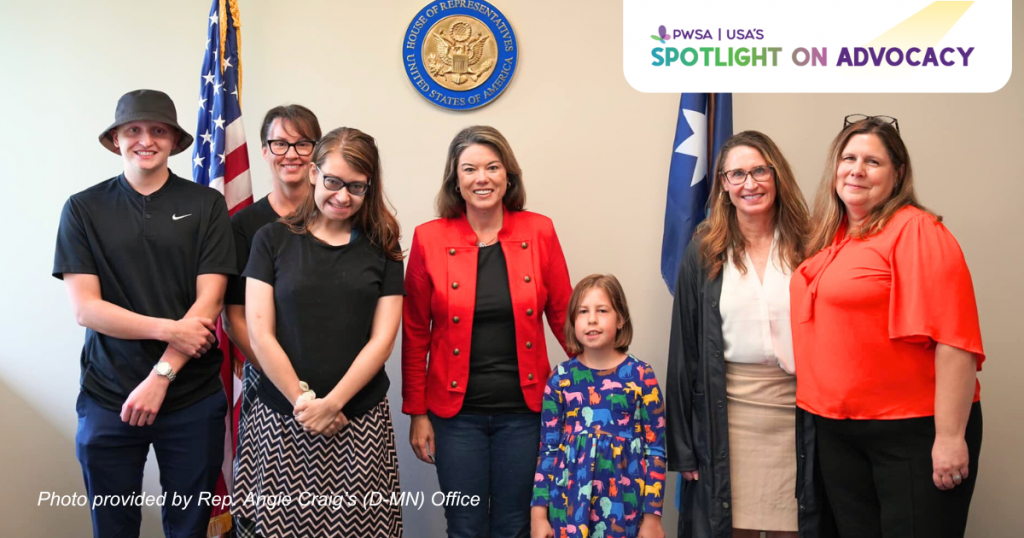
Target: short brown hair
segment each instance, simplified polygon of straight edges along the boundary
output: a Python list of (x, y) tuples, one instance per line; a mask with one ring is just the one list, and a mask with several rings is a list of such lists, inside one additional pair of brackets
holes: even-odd
[[(310, 159), (317, 167), (322, 166), (330, 153), (337, 152), (352, 169), (367, 176), (369, 185), (361, 208), (353, 217), (353, 222), (365, 234), (373, 245), (382, 249), (391, 260), (400, 260), (404, 258), (399, 246), (400, 230), (398, 222), (388, 207), (382, 183), (381, 163), (377, 146), (373, 137), (357, 129), (342, 127), (329, 132), (318, 141)], [(293, 234), (311, 234), (311, 229), (321, 214), (315, 202), (315, 185), (311, 185), (305, 198), (293, 213), (281, 219)], [(310, 165), (310, 179), (315, 181), (314, 174)]]
[(270, 129), (275, 119), (285, 119), (290, 121), (294, 124), (300, 135), (314, 142), (318, 141), (323, 135), (317, 118), (312, 111), (302, 105), (292, 104), (275, 107), (269, 110), (264, 117), (260, 131), (261, 145), (266, 145)]
[(582, 301), (588, 292), (595, 288), (600, 288), (608, 295), (612, 308), (623, 323), (622, 328), (617, 331), (614, 344), (616, 350), (622, 353), (627, 352), (632, 339), (633, 330), (627, 302), (624, 292), (618, 279), (613, 275), (592, 274), (582, 279), (573, 290), (569, 303), (567, 319), (564, 328), (564, 334), (567, 348), (570, 354), (577, 355), (583, 352), (583, 346), (575, 336), (575, 324)]
[(506, 171), (508, 186), (502, 201), (508, 211), (520, 211), (525, 209), (526, 193), (522, 180), (522, 171), (508, 142), (498, 130), (489, 126), (471, 126), (460, 131), (450, 143), (442, 185), (435, 202), (437, 215), (442, 218), (456, 218), (465, 213), (466, 204), (458, 190), (458, 160), (464, 150), (473, 145), (483, 145), (492, 149), (498, 156)]
[(896, 212), (909, 204), (934, 216), (939, 221), (943, 220), (941, 216), (936, 215), (919, 203), (914, 187), (914, 178), (908, 149), (895, 127), (881, 118), (873, 117), (849, 125), (838, 134), (831, 144), (822, 177), (813, 205), (808, 255), (812, 255), (830, 245), (847, 215), (844, 202), (839, 198), (836, 187), (838, 166), (844, 150), (851, 139), (858, 134), (873, 135), (884, 145), (897, 176), (890, 198), (873, 209), (860, 229), (851, 231), (851, 237), (864, 238), (880, 232)]

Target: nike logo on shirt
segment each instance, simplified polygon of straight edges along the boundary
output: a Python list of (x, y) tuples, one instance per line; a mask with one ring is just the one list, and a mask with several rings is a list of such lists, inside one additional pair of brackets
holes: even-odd
[(181, 216), (173, 215), (172, 216), (172, 220), (176, 221), (187, 217), (193, 215), (191, 214), (186, 214)]

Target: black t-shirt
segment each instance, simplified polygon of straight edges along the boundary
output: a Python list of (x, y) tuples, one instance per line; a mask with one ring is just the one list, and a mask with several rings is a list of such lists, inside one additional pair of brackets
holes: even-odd
[(520, 384), (516, 342), (515, 324), (506, 263), (500, 243), (479, 249), (477, 275), (476, 298), (472, 330), (470, 369), (468, 382), (461, 412), (468, 414), (516, 413), (528, 413), (532, 412), (526, 404)]
[(236, 213), (231, 218), (231, 224), (234, 236), (234, 241), (239, 276), (233, 276), (229, 278), (225, 299), (225, 305), (245, 305), (245, 278), (240, 276), (246, 267), (254, 236), (259, 229), (266, 225), (276, 221), (280, 218), (271, 205), (267, 196)]
[[(265, 282), (274, 287), (276, 338), (289, 359), (299, 379), (308, 383), (319, 398), (325, 396), (337, 385), (370, 338), (372, 323), (379, 297), (404, 294), (403, 263), (388, 258), (380, 248), (373, 246), (364, 234), (354, 234), (348, 245), (331, 246), (307, 234), (294, 234), (281, 222), (266, 225), (256, 233), (244, 276)], [(390, 386), (384, 368), (346, 404), (342, 411), (350, 419), (380, 403)], [(258, 390), (261, 401), (277, 412), (290, 415), (294, 408), (268, 377), (263, 375)]]
[[(65, 273), (98, 275), (103, 300), (144, 316), (177, 320), (183, 318), (196, 300), (196, 280), (199, 275), (212, 273), (231, 275), (237, 273), (230, 223), (224, 197), (214, 190), (170, 174), (169, 180), (157, 191), (145, 197), (135, 191), (122, 174), (70, 197), (63, 209), (58, 234), (52, 275), (62, 280)], [(154, 340), (122, 340), (87, 329), (81, 360), (81, 389), (104, 408), (119, 411), (127, 397), (146, 378), (169, 344)], [(167, 412), (186, 407), (222, 389), (219, 375), (223, 355), (215, 345), (201, 357), (189, 360), (169, 386), (161, 410)]]

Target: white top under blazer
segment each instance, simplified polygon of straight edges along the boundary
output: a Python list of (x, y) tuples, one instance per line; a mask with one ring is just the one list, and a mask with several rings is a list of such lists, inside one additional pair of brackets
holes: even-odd
[(737, 363), (777, 365), (790, 374), (795, 374), (790, 317), (790, 297), (789, 288), (792, 272), (780, 266), (778, 255), (778, 233), (773, 240), (764, 272), (763, 283), (759, 281), (750, 256), (744, 252), (746, 273), (742, 275), (733, 262), (733, 255), (731, 250), (723, 267), (723, 278), (720, 302), (725, 361)]

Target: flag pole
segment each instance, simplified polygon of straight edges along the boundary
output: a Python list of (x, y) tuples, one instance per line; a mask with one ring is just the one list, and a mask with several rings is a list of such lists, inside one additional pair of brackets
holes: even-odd
[[(715, 127), (717, 93), (708, 93), (708, 113), (706, 118), (707, 124), (707, 141), (715, 141)], [(716, 164), (715, 161), (715, 151), (714, 144), (709, 142), (706, 149), (707, 153), (707, 175), (709, 180), (717, 180), (714, 173)]]

